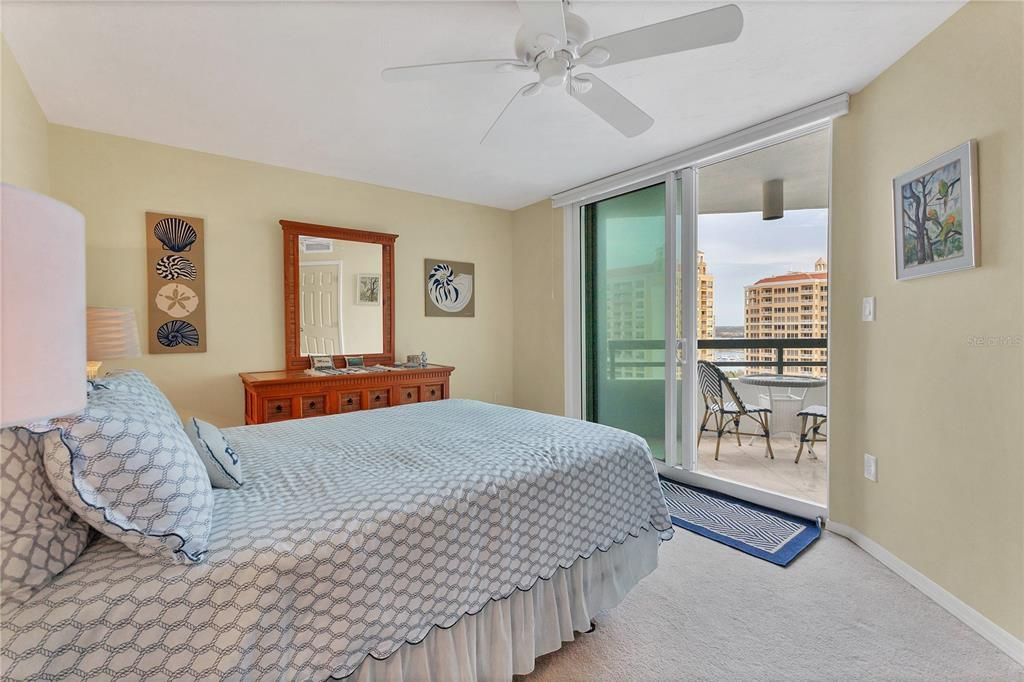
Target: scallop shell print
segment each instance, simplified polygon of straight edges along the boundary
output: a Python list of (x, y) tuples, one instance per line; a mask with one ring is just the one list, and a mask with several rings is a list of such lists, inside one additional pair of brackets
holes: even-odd
[(154, 235), (163, 245), (165, 249), (178, 253), (189, 250), (198, 237), (197, 233), (194, 227), (186, 221), (176, 217), (168, 217), (158, 221), (154, 227)]
[(433, 267), (428, 277), (428, 294), (434, 305), (445, 312), (455, 313), (463, 310), (470, 301), (473, 294), (473, 276), (465, 274), (455, 275), (451, 265), (441, 263)]
[(198, 275), (197, 267), (188, 259), (182, 256), (174, 255), (168, 255), (160, 258), (156, 263), (155, 268), (156, 272), (162, 279), (169, 280), (177, 279), (196, 280)]
[(157, 340), (165, 347), (175, 347), (180, 345), (191, 346), (198, 346), (200, 340), (198, 331), (191, 323), (181, 320), (172, 320), (161, 325), (158, 329), (156, 333)]

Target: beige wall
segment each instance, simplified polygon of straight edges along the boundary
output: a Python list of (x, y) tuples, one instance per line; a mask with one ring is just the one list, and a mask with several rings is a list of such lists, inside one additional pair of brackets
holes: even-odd
[(564, 414), (563, 339), (563, 209), (551, 209), (551, 202), (546, 200), (513, 212), (512, 217), (514, 270), (510, 281), (514, 292), (513, 315), (515, 323), (514, 344), (514, 404), (519, 407), (556, 414)]
[(48, 123), (12, 53), (0, 35), (0, 150), (0, 177), (2, 181), (46, 194), (51, 189), (48, 166)]
[[(506, 211), (53, 125), (49, 128), (52, 194), (83, 212), (87, 222), (87, 299), (91, 305), (134, 306), (143, 330), (146, 300), (144, 212), (150, 209), (205, 217), (208, 351), (202, 354), (156, 355), (106, 363), (106, 367), (129, 366), (144, 370), (163, 389), (184, 416), (196, 415), (221, 425), (242, 423), (244, 398), (237, 372), (278, 369), (283, 365), (282, 240), (278, 221), (282, 218), (396, 233), (396, 351), (400, 357), (425, 349), (433, 362), (454, 364), (452, 395), (502, 403), (512, 403), (513, 308), (511, 215)], [(427, 318), (424, 314), (421, 284), (424, 256), (476, 263), (476, 318)]]
[[(1024, 29), (1021, 3), (970, 3), (852, 98), (850, 114), (836, 121), (834, 132), (832, 263), (832, 383), (830, 467), (830, 517), (866, 534), (1018, 638), (1024, 638), (1024, 366), (1022, 298), (1024, 291), (1022, 175), (1022, 40)], [(895, 282), (891, 178), (972, 137), (979, 140), (981, 268), (902, 282)], [(860, 322), (860, 303), (863, 296), (877, 296), (877, 321)], [(879, 482), (862, 477), (864, 452), (878, 456)], [(1010, 337), (1008, 345), (972, 347), (973, 336)]]

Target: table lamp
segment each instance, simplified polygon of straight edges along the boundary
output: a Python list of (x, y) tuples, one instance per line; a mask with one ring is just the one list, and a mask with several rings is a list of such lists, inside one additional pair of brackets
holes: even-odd
[(81, 369), (86, 360), (85, 281), (85, 247), (84, 218), (78, 211), (47, 196), (3, 183), (0, 187), (0, 426), (12, 426), (79, 411), (86, 405), (86, 383), (82, 380)]
[(134, 309), (121, 307), (95, 307), (89, 306), (87, 310), (87, 378), (91, 380), (96, 378), (103, 360), (130, 357), (138, 357), (140, 353), (140, 345)]

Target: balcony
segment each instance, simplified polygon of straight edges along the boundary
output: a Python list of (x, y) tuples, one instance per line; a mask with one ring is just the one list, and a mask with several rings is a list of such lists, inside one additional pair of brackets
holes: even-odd
[[(714, 459), (715, 433), (705, 433), (698, 447), (698, 472), (818, 504), (825, 505), (827, 482), (827, 443), (815, 446), (816, 458), (808, 455), (806, 447), (799, 463), (795, 463), (798, 439), (789, 433), (774, 433), (772, 440), (775, 460), (766, 458), (763, 438), (742, 437), (739, 445), (734, 437), (723, 437), (718, 460)], [(602, 394), (601, 422), (634, 432), (646, 438), (656, 457), (664, 459), (664, 341), (635, 339), (608, 341), (609, 363), (603, 376), (593, 378)], [(811, 358), (827, 349), (827, 339), (760, 339), (742, 338), (738, 339), (702, 339), (698, 341), (698, 358), (712, 360), (728, 375), (741, 398), (750, 405), (759, 405), (767, 399), (765, 388), (746, 384), (738, 380), (743, 374), (797, 374), (808, 377), (808, 371), (824, 375), (825, 360)], [(826, 387), (807, 389), (803, 405), (826, 404)], [(698, 393), (694, 398), (698, 420), (703, 415), (703, 400)], [(741, 425), (742, 431), (751, 431), (751, 423), (745, 419)], [(821, 432), (827, 435), (827, 425)]]

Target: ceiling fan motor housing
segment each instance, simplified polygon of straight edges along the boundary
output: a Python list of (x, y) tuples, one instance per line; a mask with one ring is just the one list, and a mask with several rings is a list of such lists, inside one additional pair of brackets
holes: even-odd
[[(549, 51), (552, 47), (548, 41), (550, 37), (545, 31), (530, 23), (526, 23), (517, 32), (515, 40), (515, 52), (519, 59), (527, 63), (534, 63), (539, 56)], [(564, 49), (568, 51), (574, 56), (578, 56), (578, 48), (591, 39), (591, 31), (588, 23), (581, 17), (567, 10), (564, 15), (567, 41), (565, 45), (556, 45), (555, 49)]]

